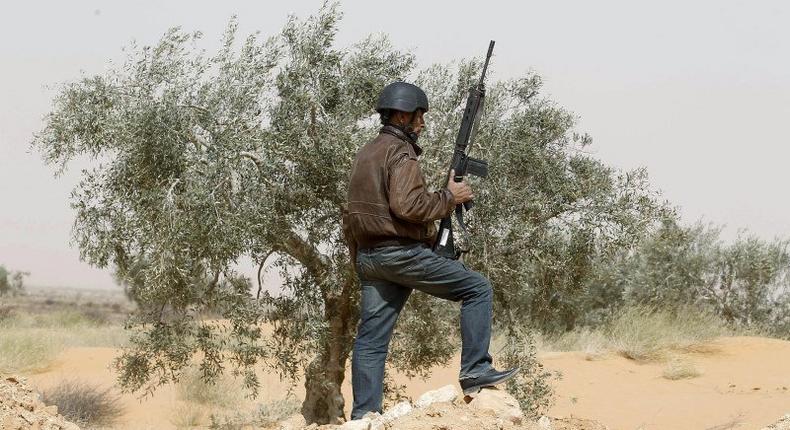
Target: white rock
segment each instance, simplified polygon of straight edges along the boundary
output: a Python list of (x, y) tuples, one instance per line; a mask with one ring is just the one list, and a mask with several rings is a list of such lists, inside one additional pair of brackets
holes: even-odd
[(414, 409), (410, 402), (406, 401), (403, 401), (388, 409), (383, 415), (376, 418), (371, 421), (371, 430), (378, 430), (384, 427), (388, 423), (392, 422), (412, 412)]
[(380, 413), (372, 411), (368, 411), (362, 418), (363, 419), (367, 419), (372, 422), (373, 421), (380, 419), (382, 416)]
[(537, 421), (538, 427), (542, 430), (551, 430), (552, 428), (551, 420), (546, 416), (541, 416), (541, 418)]
[[(476, 397), (468, 401), (468, 405), (471, 409), (480, 410), (487, 410), (492, 412), (495, 416), (503, 418), (517, 424), (521, 423), (523, 419), (523, 413), (516, 399), (505, 391), (494, 388), (487, 388), (480, 391)], [(550, 429), (550, 427), (547, 428), (541, 427), (541, 429)]]
[(413, 407), (409, 401), (402, 401), (392, 407), (386, 411), (382, 417), (384, 420), (391, 421), (406, 415), (413, 411)]
[(371, 419), (364, 417), (363, 418), (355, 420), (348, 421), (336, 428), (347, 430), (371, 430)]
[(458, 390), (452, 385), (448, 385), (438, 389), (427, 392), (420, 396), (415, 403), (415, 408), (423, 408), (435, 403), (446, 402), (453, 402), (458, 396)]

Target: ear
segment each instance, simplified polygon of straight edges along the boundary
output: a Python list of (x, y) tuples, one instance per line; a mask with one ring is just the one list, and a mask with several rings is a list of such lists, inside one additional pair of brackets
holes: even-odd
[(403, 126), (407, 126), (412, 125), (408, 122), (411, 118), (411, 112), (398, 112), (398, 124), (399, 124)]
[(391, 118), (391, 122), (397, 125), (401, 126), (405, 125), (407, 118), (405, 118), (405, 113), (401, 111), (394, 111), (392, 116), (389, 118)]

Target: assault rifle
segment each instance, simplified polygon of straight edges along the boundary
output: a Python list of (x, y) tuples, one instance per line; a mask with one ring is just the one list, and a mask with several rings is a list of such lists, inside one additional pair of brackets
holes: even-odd
[[(461, 182), (466, 174), (485, 178), (488, 174), (488, 165), (486, 161), (473, 158), (468, 156), (468, 149), (473, 142), (483, 104), (485, 94), (484, 79), (495, 42), (491, 40), (489, 45), (481, 76), (476, 86), (470, 88), (469, 94), (456, 141), (452, 159), (449, 170), (455, 170), (454, 182)], [(451, 215), (441, 220), (433, 250), (437, 254), (448, 258), (457, 259), (469, 249), (456, 249), (453, 238), (453, 228)], [(455, 216), (459, 226), (466, 236), (467, 230), (463, 218), (464, 211), (471, 210), (474, 205), (471, 200), (455, 207)]]

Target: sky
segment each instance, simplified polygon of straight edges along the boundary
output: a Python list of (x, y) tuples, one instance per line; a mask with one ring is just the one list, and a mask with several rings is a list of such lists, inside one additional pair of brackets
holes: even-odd
[[(497, 40), (489, 76), (493, 80), (513, 78), (534, 70), (544, 78), (544, 93), (579, 117), (578, 129), (593, 136), (592, 155), (621, 170), (646, 166), (654, 187), (681, 210), (682, 217), (688, 224), (701, 220), (726, 226), (722, 237), (732, 239), (743, 229), (762, 238), (790, 237), (790, 201), (786, 187), (790, 182), (788, 135), (790, 98), (790, 2), (780, 1), (502, 1), (417, 1), (379, 2), (355, 0), (339, 4), (344, 15), (335, 44), (342, 48), (372, 33), (387, 33), (395, 47), (414, 52), (420, 66), (483, 55), (490, 39)], [(259, 31), (266, 36), (279, 32), (290, 13), (302, 18), (318, 11), (321, 1), (63, 1), (0, 2), (0, 263), (10, 269), (30, 271), (29, 285), (95, 288), (116, 288), (109, 271), (93, 268), (81, 261), (69, 234), (74, 217), (68, 197), (80, 174), (77, 165), (58, 178), (29, 145), (60, 84), (105, 71), (108, 61), (123, 59), (121, 48), (133, 42), (153, 45), (170, 26), (203, 31), (207, 50), (216, 47), (230, 16), (237, 15), (241, 34)]]

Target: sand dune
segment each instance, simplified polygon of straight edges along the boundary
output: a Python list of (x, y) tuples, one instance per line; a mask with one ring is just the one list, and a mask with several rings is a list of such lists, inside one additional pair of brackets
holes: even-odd
[[(555, 417), (578, 417), (596, 420), (614, 429), (674, 430), (693, 429), (760, 429), (790, 411), (790, 342), (754, 337), (719, 338), (707, 352), (684, 354), (682, 360), (692, 363), (701, 375), (690, 379), (670, 380), (661, 376), (668, 363), (640, 364), (622, 357), (610, 354), (591, 361), (585, 354), (576, 352), (543, 353), (540, 358), (549, 369), (562, 371), (563, 379), (555, 383), (557, 395), (555, 404), (547, 415)], [(30, 376), (30, 383), (43, 390), (64, 378), (79, 378), (93, 383), (112, 385), (114, 378), (109, 366), (118, 351), (112, 348), (70, 348), (64, 352), (49, 371)], [(160, 388), (153, 397), (141, 401), (131, 395), (123, 395), (123, 401), (126, 411), (117, 428), (125, 429), (167, 429), (176, 427), (173, 422), (174, 411), (182, 405), (172, 385)], [(451, 366), (436, 369), (429, 380), (408, 380), (399, 375), (395, 379), (407, 385), (407, 394), (415, 398), (423, 392), (455, 382), (458, 370), (457, 359)], [(273, 375), (265, 375), (262, 383), (261, 400), (281, 399), (287, 387)], [(351, 397), (350, 380), (345, 382), (343, 391), (349, 404)]]

